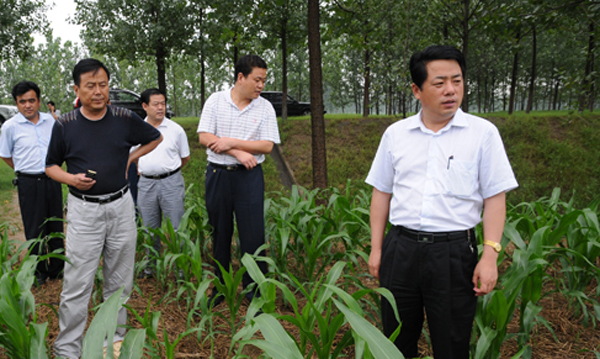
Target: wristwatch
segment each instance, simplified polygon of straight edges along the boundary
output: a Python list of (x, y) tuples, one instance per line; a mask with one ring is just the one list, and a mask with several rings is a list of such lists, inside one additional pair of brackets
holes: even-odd
[(501, 244), (490, 240), (484, 240), (483, 243), (485, 245), (487, 245), (491, 247), (498, 253), (502, 250), (502, 248)]

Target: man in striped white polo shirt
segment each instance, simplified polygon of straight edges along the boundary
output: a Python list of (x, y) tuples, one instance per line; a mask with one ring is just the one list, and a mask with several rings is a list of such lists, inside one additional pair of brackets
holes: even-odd
[[(235, 84), (233, 88), (212, 94), (207, 101), (202, 112), (198, 129), (200, 143), (207, 147), (208, 163), (206, 174), (206, 205), (209, 217), (209, 222), (213, 229), (213, 257), (225, 270), (229, 269), (231, 258), (231, 242), (234, 228), (233, 224), (234, 212), (236, 219), (242, 255), (246, 253), (254, 254), (257, 249), (265, 243), (264, 216), (264, 180), (261, 164), (265, 159), (265, 155), (270, 153), (275, 143), (280, 143), (279, 135), (275, 112), (270, 102), (259, 96), (265, 85), (267, 70), (266, 62), (257, 55), (247, 55), (240, 58), (235, 66), (234, 78)], [(211, 299), (215, 307), (224, 300), (214, 288)], [(251, 284), (252, 280), (246, 272), (243, 279), (244, 288)], [(251, 301), (258, 292), (250, 291), (245, 296)], [(215, 274), (222, 282), (222, 274), (216, 265)], [(259, 266), (264, 273), (267, 269), (265, 262), (259, 262)]]

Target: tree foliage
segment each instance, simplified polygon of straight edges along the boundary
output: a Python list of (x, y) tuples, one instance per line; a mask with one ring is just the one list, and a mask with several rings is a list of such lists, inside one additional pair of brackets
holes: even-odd
[(195, 2), (191, 4), (185, 0), (173, 0), (169, 1), (155, 0), (103, 0), (99, 1), (85, 0), (75, 0), (77, 5), (76, 22), (84, 27), (83, 36), (86, 44), (95, 52), (101, 54), (109, 54), (120, 60), (128, 60), (134, 64), (142, 60), (154, 59), (156, 65), (158, 86), (161, 90), (166, 91), (166, 64), (170, 57), (175, 53), (188, 51), (194, 48), (195, 25), (201, 21), (201, 2)]
[(0, 59), (6, 59), (17, 56), (24, 57), (31, 54), (33, 42), (32, 32), (41, 32), (46, 29), (48, 23), (45, 14), (46, 8), (44, 0), (2, 0), (0, 3)]

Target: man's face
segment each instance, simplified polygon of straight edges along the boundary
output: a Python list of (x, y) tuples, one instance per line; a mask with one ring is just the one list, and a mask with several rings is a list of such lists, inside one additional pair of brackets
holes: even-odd
[(251, 72), (246, 78), (240, 72), (238, 75), (238, 80), (236, 86), (240, 86), (241, 92), (248, 99), (255, 99), (259, 97), (264, 87), (266, 79), (267, 73), (266, 69), (254, 67)]
[(80, 99), (81, 105), (87, 111), (95, 113), (100, 112), (104, 110), (109, 99), (109, 82), (108, 77), (104, 69), (100, 68), (96, 72), (92, 71), (81, 74), (79, 86), (74, 85), (74, 89), (77, 95)]
[(20, 96), (16, 96), (16, 105), (20, 113), (27, 119), (31, 121), (36, 120), (39, 115), (39, 109), (41, 105), (41, 101), (37, 97), (37, 93), (33, 90), (29, 90), (29, 91)]
[(161, 94), (150, 95), (149, 104), (143, 103), (142, 105), (147, 114), (148, 120), (153, 121), (163, 121), (166, 111), (166, 102), (165, 97)]
[(463, 80), (461, 68), (457, 62), (453, 60), (435, 60), (430, 62), (426, 65), (428, 76), (420, 90), (414, 83), (412, 87), (414, 95), (421, 103), (423, 110), (423, 115), (424, 121), (429, 121), (435, 123), (443, 123), (451, 120), (461, 104), (463, 96)]
[(50, 103), (48, 103), (47, 106), (50, 111), (54, 111), (55, 109), (55, 107)]

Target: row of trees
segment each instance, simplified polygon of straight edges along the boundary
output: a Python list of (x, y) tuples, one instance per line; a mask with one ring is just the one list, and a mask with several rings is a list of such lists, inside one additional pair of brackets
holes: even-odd
[[(600, 16), (600, 1), (594, 0), (438, 0), (426, 2), (410, 0), (322, 0), (320, 4), (320, 30), (325, 108), (328, 112), (341, 112), (403, 114), (415, 110), (417, 104), (412, 100), (407, 62), (412, 53), (430, 44), (445, 43), (457, 46), (466, 54), (468, 63), (467, 86), (463, 107), (478, 112), (544, 109), (594, 109), (596, 102), (598, 20)], [(84, 56), (101, 56), (110, 64), (114, 74), (113, 86), (120, 86), (139, 91), (151, 85), (166, 90), (178, 115), (198, 115), (208, 94), (231, 84), (231, 66), (242, 53), (255, 52), (267, 58), (270, 68), (269, 89), (287, 92), (298, 100), (309, 100), (308, 24), (316, 19), (308, 17), (308, 3), (301, 0), (194, 0), (106, 0), (102, 1), (76, 0), (77, 12), (74, 21), (84, 26), (82, 47), (64, 44), (48, 36), (48, 44), (32, 47), (30, 33), (45, 25), (43, 0), (14, 0), (21, 12), (2, 12), (0, 39), (0, 70), (5, 74), (0, 80), (5, 94), (19, 77), (42, 79), (45, 92), (65, 106), (73, 97), (69, 80), (73, 62)], [(4, 94), (3, 102), (11, 102)]]

